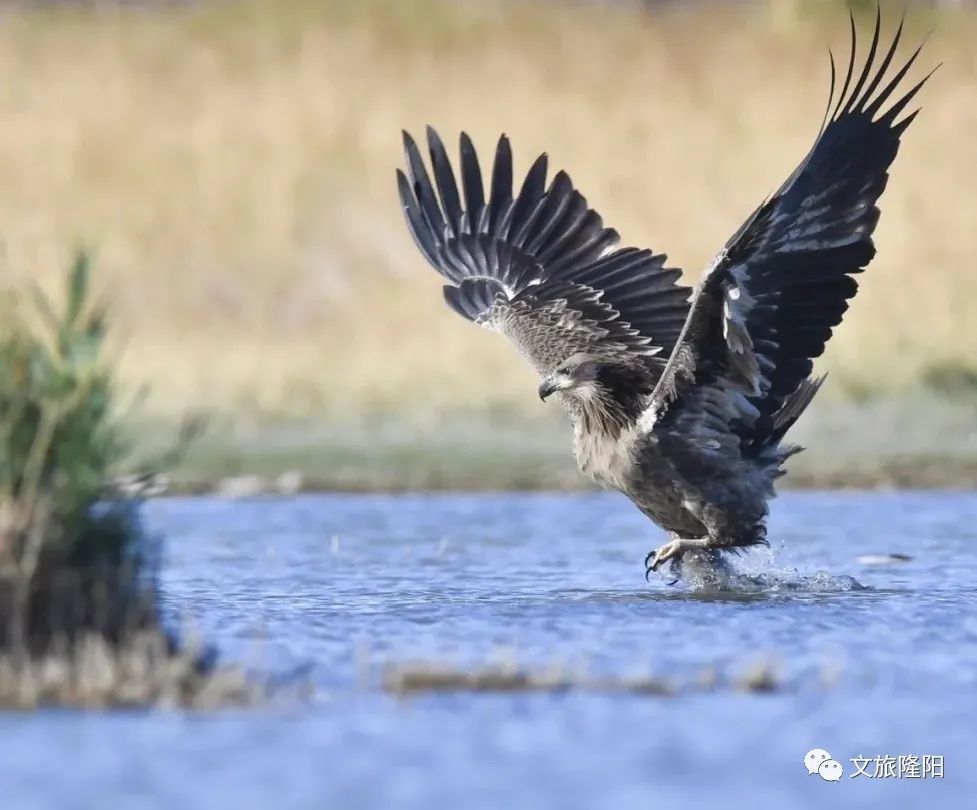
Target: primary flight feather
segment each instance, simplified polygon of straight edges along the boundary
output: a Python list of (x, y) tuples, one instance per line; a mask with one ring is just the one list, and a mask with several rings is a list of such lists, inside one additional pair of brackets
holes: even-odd
[(574, 425), (576, 458), (582, 471), (627, 495), (644, 514), (668, 531), (672, 539), (646, 559), (647, 572), (690, 553), (712, 557), (766, 542), (767, 503), (785, 460), (800, 449), (783, 443), (784, 436), (816, 394), (824, 379), (811, 378), (814, 364), (858, 289), (854, 277), (875, 255), (872, 235), (880, 215), (875, 203), (884, 190), (901, 136), (919, 111), (904, 112), (930, 75), (907, 89), (899, 89), (920, 51), (918, 47), (897, 70), (890, 70), (901, 37), (902, 25), (879, 60), (880, 18), (878, 14), (868, 56), (856, 76), (856, 30), (851, 19), (851, 51), (840, 94), (835, 102), (835, 64), (831, 60), (831, 92), (824, 123), (812, 149), (779, 190), (757, 209), (717, 255), (694, 291), (680, 284), (681, 270), (666, 267), (666, 256), (647, 250), (615, 247), (619, 240), (561, 170), (547, 185), (547, 157), (540, 155), (514, 193), (511, 146), (505, 136), (498, 140), (490, 177), (485, 179), (469, 136), (460, 137), (460, 187), (439, 135), (427, 129), (431, 175), (414, 140), (404, 132), (407, 172), (397, 171), (400, 198), (410, 231), (423, 255), (445, 277), (444, 299), (462, 317), (507, 336), (540, 375), (539, 397), (558, 396)]

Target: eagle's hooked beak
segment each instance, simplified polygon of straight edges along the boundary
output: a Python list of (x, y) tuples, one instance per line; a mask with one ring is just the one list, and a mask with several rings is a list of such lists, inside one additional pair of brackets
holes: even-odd
[(543, 379), (538, 388), (539, 397), (543, 402), (552, 394), (558, 391), (567, 389), (573, 386), (573, 380), (568, 376), (564, 374), (555, 374)]

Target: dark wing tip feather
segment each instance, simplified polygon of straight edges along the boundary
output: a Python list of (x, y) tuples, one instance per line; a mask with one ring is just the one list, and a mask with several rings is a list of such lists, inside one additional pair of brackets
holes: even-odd
[(877, 14), (875, 28), (867, 57), (854, 87), (847, 101), (841, 111), (842, 116), (852, 111), (860, 98), (862, 90), (871, 72), (878, 49), (881, 29), (881, 16), (880, 7), (876, 6)]
[(904, 131), (908, 125), (907, 121), (911, 121), (915, 117), (915, 113), (902, 121), (898, 124), (893, 123), (898, 116), (922, 88), (931, 77), (943, 64), (939, 63), (915, 85), (897, 101), (890, 106), (881, 119), (900, 131)]
[(511, 145), (507, 136), (503, 133), (499, 138), (496, 148), (490, 184), (490, 194), (488, 207), (486, 210), (487, 220), (481, 230), (496, 231), (503, 217), (508, 211), (512, 197), (513, 175)]
[(829, 94), (826, 106), (818, 132), (819, 138), (829, 119), (836, 86), (837, 72), (833, 51), (829, 48), (830, 79)]
[(568, 191), (572, 189), (572, 182), (570, 176), (566, 171), (561, 169), (556, 172), (551, 183), (550, 193), (551, 192), (557, 189)]
[(456, 236), (461, 234), (463, 213), (456, 179), (442, 140), (434, 128), (429, 125), (426, 128), (426, 135), (433, 172), (448, 229)]
[(485, 206), (484, 187), (478, 156), (470, 137), (465, 132), (461, 132), (459, 138), (460, 169), (465, 198), (466, 215), (468, 224), (468, 231), (473, 233), (478, 232), (481, 221), (481, 216)]
[(410, 183), (404, 172), (398, 169), (396, 173), (399, 194), (402, 208), (411, 234), (420, 251), (433, 266), (438, 267), (437, 246), (424, 222), (422, 214)]
[(857, 32), (853, 13), (849, 8), (850, 30), (850, 38), (851, 42), (850, 46), (849, 61), (843, 86), (838, 98), (837, 104), (832, 114), (832, 119), (836, 119), (840, 113), (846, 97), (854, 71), (854, 66), (857, 48)]
[(902, 134), (916, 118), (921, 109), (922, 108), (918, 108), (897, 123), (893, 123), (891, 129), (899, 138)]
[[(880, 90), (901, 42), (905, 25), (904, 12), (889, 47), (878, 66), (874, 67), (879, 48), (881, 32), (881, 9), (877, 4), (875, 25), (870, 47), (863, 66), (852, 87), (857, 46), (857, 37), (854, 15), (849, 11), (851, 31), (851, 50), (845, 80), (830, 120), (835, 123), (848, 115), (863, 115), (874, 118), (886, 103), (917, 59), (928, 38), (924, 38), (909, 57)], [(894, 128), (893, 122), (900, 113), (933, 74), (934, 69), (889, 108), (880, 120)], [(834, 86), (834, 65), (832, 59), (832, 89)]]
[(530, 220), (544, 196), (546, 191), (546, 179), (548, 171), (548, 156), (545, 152), (538, 156), (529, 169), (514, 203), (506, 231), (508, 235), (520, 234), (530, 224)]
[(897, 49), (903, 32), (904, 22), (904, 16), (903, 16), (889, 49), (869, 85), (864, 92), (859, 107), (859, 111), (864, 113), (868, 104), (869, 100), (883, 78), (889, 67)]
[(878, 111), (883, 103), (889, 98), (891, 94), (898, 85), (915, 62), (925, 44), (925, 38), (911, 55), (901, 68), (896, 73), (882, 91), (880, 91), (875, 100), (864, 108), (865, 113), (870, 116), (874, 116)]
[[(411, 170), (416, 163), (421, 163), (420, 154), (415, 140), (411, 134), (406, 130), (402, 130), (402, 139), (406, 162)], [(417, 178), (411, 178), (416, 182)]]
[(548, 154), (544, 152), (539, 155), (533, 163), (528, 171), (519, 194), (520, 198), (527, 194), (538, 196), (543, 193), (546, 183), (546, 178), (548, 170)]
[(402, 131), (404, 149), (406, 161), (414, 194), (418, 202), (420, 210), (434, 234), (436, 239), (440, 240), (445, 228), (445, 221), (436, 195), (420, 152), (414, 139), (407, 131)]

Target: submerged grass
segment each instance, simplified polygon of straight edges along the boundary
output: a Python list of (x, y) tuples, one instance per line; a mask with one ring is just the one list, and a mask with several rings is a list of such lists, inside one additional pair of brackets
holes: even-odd
[(121, 641), (111, 642), (101, 633), (86, 633), (69, 644), (57, 644), (37, 655), (0, 654), (0, 708), (25, 710), (54, 705), (90, 708), (159, 707), (182, 707), (194, 709), (210, 709), (223, 706), (252, 704), (260, 699), (260, 689), (240, 671), (229, 669), (216, 670), (204, 665), (199, 651), (175, 650), (169, 639), (156, 628), (128, 635)]
[[(757, 658), (741, 670), (728, 673), (712, 666), (704, 668), (694, 675), (683, 679), (667, 678), (648, 675), (629, 677), (596, 676), (576, 668), (559, 665), (548, 667), (524, 668), (513, 664), (460, 667), (439, 663), (414, 662), (388, 666), (381, 679), (381, 689), (403, 698), (425, 694), (458, 693), (522, 693), (578, 691), (616, 694), (620, 693), (667, 697), (676, 697), (693, 693), (732, 690), (753, 693), (775, 693), (788, 691), (792, 686), (779, 672), (777, 665), (768, 658)], [(828, 678), (822, 677), (822, 685), (828, 685)]]
[[(467, 325), (442, 305), (437, 276), (423, 265), (402, 224), (391, 175), (400, 158), (399, 131), (434, 123), (450, 139), (464, 127), (484, 151), (506, 130), (522, 166), (543, 149), (572, 176), (626, 242), (665, 250), (694, 276), (761, 198), (784, 178), (811, 144), (827, 92), (827, 47), (846, 48), (846, 20), (841, 3), (672, 4), (651, 13), (634, 4), (421, 0), (400, 3), (294, 0), (216, 3), (8, 7), (0, 17), (0, 156), (0, 217), (4, 224), (0, 271), (15, 284), (29, 274), (52, 286), (50, 268), (79, 233), (99, 243), (104, 285), (124, 342), (120, 381), (130, 391), (151, 380), (160, 418), (198, 408), (218, 411), (236, 425), (268, 424), (291, 418), (370, 427), (395, 417), (423, 426), (453, 415), (542, 424), (531, 375), (502, 340)], [(951, 366), (973, 374), (977, 347), (970, 302), (977, 298), (972, 190), (977, 184), (977, 157), (969, 136), (977, 126), (977, 63), (973, 50), (977, 13), (966, 9), (936, 13), (914, 6), (908, 15), (907, 41), (936, 26), (920, 66), (945, 62), (921, 98), (926, 108), (909, 133), (883, 200), (878, 257), (864, 277), (863, 290), (820, 366), (834, 373), (822, 397), (891, 394), (947, 377), (926, 370)]]
[(210, 701), (241, 701), (255, 692), (240, 676), (214, 669), (206, 654), (180, 645), (164, 628), (159, 614), (157, 585), (158, 547), (139, 522), (138, 498), (115, 491), (110, 482), (126, 451), (113, 406), (113, 380), (101, 354), (106, 325), (102, 312), (88, 305), (89, 263), (86, 254), (79, 254), (70, 271), (65, 307), (58, 312), (43, 295), (35, 297), (29, 316), (23, 301), (5, 300), (0, 319), (0, 706), (21, 708), (50, 703), (92, 706), (170, 702), (204, 706)]

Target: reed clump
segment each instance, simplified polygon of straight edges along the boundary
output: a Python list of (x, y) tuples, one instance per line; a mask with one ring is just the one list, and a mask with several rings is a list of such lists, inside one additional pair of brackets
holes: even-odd
[(245, 699), (253, 691), (243, 678), (216, 670), (207, 656), (183, 646), (164, 628), (158, 605), (158, 542), (148, 536), (140, 520), (138, 489), (124, 494), (110, 483), (127, 454), (114, 405), (112, 371), (103, 358), (106, 315), (88, 302), (89, 259), (79, 252), (70, 270), (64, 306), (59, 309), (38, 292), (26, 303), (23, 296), (5, 298), (0, 315), (0, 706), (21, 708), (52, 703), (92, 706), (144, 704), (162, 702), (198, 705), (208, 702)]
[(706, 666), (693, 676), (679, 679), (648, 675), (629, 677), (591, 675), (584, 670), (559, 664), (541, 668), (524, 668), (514, 664), (461, 667), (443, 663), (413, 662), (386, 666), (380, 682), (381, 689), (401, 698), (426, 694), (461, 693), (557, 693), (576, 691), (610, 694), (631, 694), (662, 697), (674, 697), (691, 694), (726, 690), (760, 694), (785, 692), (797, 687), (780, 675), (774, 661), (766, 657), (755, 659), (740, 671), (724, 672), (713, 666)]

